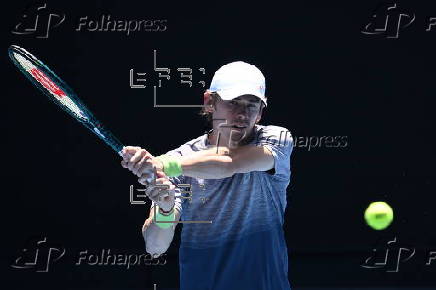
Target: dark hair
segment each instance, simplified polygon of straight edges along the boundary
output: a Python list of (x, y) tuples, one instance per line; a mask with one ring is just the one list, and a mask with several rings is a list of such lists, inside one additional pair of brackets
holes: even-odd
[[(200, 109), (199, 115), (204, 117), (209, 125), (212, 126), (212, 123), (213, 113), (206, 109), (208, 107), (204, 106)], [(221, 99), (218, 93), (206, 91), (205, 93), (210, 95), (212, 102), (211, 106), (215, 107), (216, 102)], [(260, 106), (260, 110), (266, 109), (265, 108), (265, 106), (263, 102), (261, 101), (260, 100), (261, 105)]]
[[(198, 114), (204, 117), (207, 121), (208, 124), (211, 124), (213, 115), (213, 113), (207, 110), (206, 107), (207, 106), (203, 106)], [(210, 92), (206, 91), (206, 93), (209, 93), (211, 97), (212, 101), (212, 106), (215, 106), (216, 103), (220, 98), (219, 94), (215, 92)]]

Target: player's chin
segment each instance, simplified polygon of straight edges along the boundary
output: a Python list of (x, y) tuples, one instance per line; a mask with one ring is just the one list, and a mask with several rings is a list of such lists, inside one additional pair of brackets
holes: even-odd
[(237, 143), (242, 143), (246, 140), (246, 136), (245, 132), (237, 132), (239, 133), (234, 133), (232, 136), (232, 140)]
[(232, 129), (231, 136), (233, 140), (242, 140), (246, 138), (248, 134), (249, 130), (248, 127), (240, 128), (235, 127), (233, 128)]

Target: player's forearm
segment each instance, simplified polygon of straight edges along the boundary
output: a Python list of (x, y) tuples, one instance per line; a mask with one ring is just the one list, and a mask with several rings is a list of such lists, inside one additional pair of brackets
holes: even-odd
[[(167, 251), (174, 237), (175, 225), (171, 227), (165, 229), (161, 228), (153, 222), (143, 231), (143, 235), (146, 246), (146, 251), (152, 255), (161, 255)], [(178, 221), (180, 217), (179, 211), (175, 208), (175, 221)], [(150, 213), (150, 218), (154, 218), (153, 217), (154, 210), (152, 209)]]
[(225, 147), (219, 147), (217, 151), (217, 148), (200, 151), (190, 155), (181, 157), (180, 161), (182, 166), (183, 175), (196, 178), (211, 179), (219, 179), (229, 177), (234, 174), (232, 159), (229, 149)]

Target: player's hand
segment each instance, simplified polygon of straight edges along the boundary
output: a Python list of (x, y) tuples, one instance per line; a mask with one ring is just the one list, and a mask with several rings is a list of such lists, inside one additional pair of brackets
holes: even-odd
[(157, 178), (150, 183), (146, 182), (148, 177), (144, 176), (139, 178), (138, 181), (140, 183), (147, 186), (145, 193), (148, 197), (156, 203), (162, 210), (166, 211), (170, 211), (173, 207), (175, 203), (175, 193), (174, 191), (176, 187), (168, 178), (163, 172), (155, 171), (154, 174)]
[(132, 173), (139, 177), (143, 177), (144, 175), (148, 178), (147, 181), (150, 182), (154, 179), (154, 171), (163, 171), (163, 165), (161, 161), (153, 156), (146, 150), (140, 147), (132, 146), (125, 146), (122, 151), (123, 159), (120, 164), (125, 168), (128, 168)]

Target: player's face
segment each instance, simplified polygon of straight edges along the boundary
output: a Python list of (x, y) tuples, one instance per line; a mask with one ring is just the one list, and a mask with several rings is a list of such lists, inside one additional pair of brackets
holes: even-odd
[(230, 134), (231, 130), (233, 131), (241, 136), (241, 139), (249, 136), (256, 123), (260, 120), (261, 112), (261, 103), (260, 99), (252, 95), (244, 95), (229, 101), (218, 100), (216, 104), (216, 109), (212, 118), (216, 120), (223, 119), (215, 124), (226, 123), (227, 121), (226, 128), (228, 124), (232, 129), (230, 130), (220, 130), (225, 134)]

